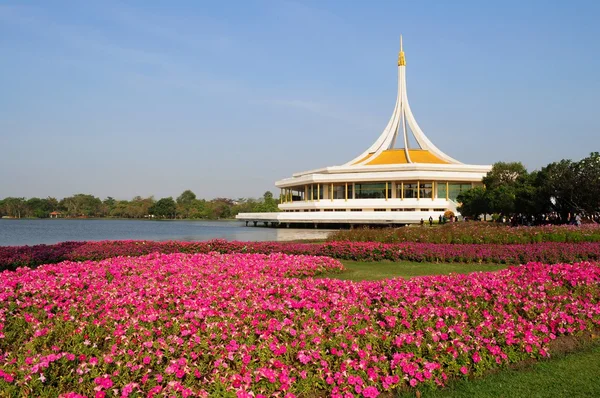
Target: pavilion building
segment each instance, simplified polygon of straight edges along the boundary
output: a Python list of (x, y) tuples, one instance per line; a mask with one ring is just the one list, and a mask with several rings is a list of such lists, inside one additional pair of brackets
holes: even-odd
[[(473, 187), (482, 185), (482, 179), (491, 169), (491, 165), (472, 165), (464, 164), (444, 153), (431, 142), (418, 125), (408, 102), (406, 86), (406, 62), (401, 39), (398, 66), (398, 93), (395, 107), (390, 120), (379, 138), (365, 151), (343, 165), (327, 167), (293, 174), (290, 178), (279, 180), (274, 184), (281, 190), (279, 212), (273, 213), (241, 213), (236, 218), (250, 222), (275, 225), (320, 224), (406, 224), (435, 219), (448, 210), (458, 215), (456, 197), (462, 192)], [(411, 134), (419, 148), (411, 148), (409, 144)]]

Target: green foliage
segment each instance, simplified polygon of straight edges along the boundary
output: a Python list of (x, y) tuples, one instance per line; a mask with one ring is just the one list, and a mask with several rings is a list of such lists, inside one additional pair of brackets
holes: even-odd
[(65, 198), (59, 202), (59, 206), (63, 209), (68, 216), (73, 217), (98, 217), (102, 215), (102, 201), (98, 198), (88, 194), (78, 194)]
[(159, 200), (149, 209), (149, 213), (159, 218), (175, 218), (177, 207), (175, 202), (171, 196), (167, 198), (163, 198)]
[(566, 222), (569, 215), (582, 214), (589, 216), (599, 215), (600, 209), (600, 155), (597, 151), (576, 163), (570, 160), (563, 160), (550, 164), (538, 171), (528, 173), (524, 166), (519, 162), (507, 163), (500, 162), (493, 165), (492, 169), (483, 179), (486, 189), (485, 194), (472, 190), (464, 192), (459, 196), (458, 200), (461, 204), (461, 212), (469, 216), (475, 216), (486, 212), (509, 216), (516, 214), (539, 217), (540, 215), (555, 212), (560, 215), (562, 222)]
[[(33, 198), (27, 199), (10, 197), (0, 200), (0, 217), (5, 216), (17, 218), (26, 217), (47, 218), (52, 211), (60, 211), (64, 217), (104, 217), (127, 218), (147, 218), (152, 215), (161, 218), (196, 219), (223, 219), (232, 218), (240, 212), (278, 212), (278, 202), (270, 191), (265, 192), (261, 199), (243, 198), (236, 200), (225, 198), (217, 198), (212, 200), (198, 199), (195, 193), (190, 190), (185, 190), (174, 200), (158, 202), (152, 196), (145, 198), (136, 195), (131, 201), (125, 200), (117, 200), (111, 196), (101, 200), (93, 195), (81, 194), (74, 195), (63, 199), (59, 202), (54, 198)], [(171, 201), (175, 204), (174, 210)]]
[(543, 242), (563, 242), (570, 243), (593, 242), (600, 242), (600, 226), (591, 224), (578, 227), (562, 225), (551, 225), (532, 227), (510, 227), (504, 224), (481, 222), (470, 222), (466, 223), (448, 223), (442, 226), (426, 227), (415, 226), (411, 227), (377, 229), (365, 228), (337, 231), (328, 237), (328, 241), (347, 241), (393, 243), (406, 242), (466, 244), (474, 243), (481, 244), (525, 244)]
[(508, 163), (502, 162), (496, 162), (493, 166), (491, 171), (482, 180), (486, 187), (492, 189), (501, 186), (515, 186), (521, 178), (527, 175), (527, 171), (521, 162), (512, 162)]
[(0, 202), (0, 206), (3, 215), (11, 217), (20, 218), (26, 216), (25, 214), (26, 206), (26, 202), (24, 198), (8, 197)]
[(477, 187), (463, 192), (458, 195), (457, 200), (460, 203), (459, 210), (463, 216), (474, 218), (477, 218), (479, 215), (488, 213), (490, 211), (485, 189), (481, 187)]

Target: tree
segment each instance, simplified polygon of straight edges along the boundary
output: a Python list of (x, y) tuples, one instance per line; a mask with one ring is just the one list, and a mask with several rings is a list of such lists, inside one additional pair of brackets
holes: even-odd
[(192, 204), (196, 199), (196, 195), (190, 190), (186, 190), (180, 194), (176, 201), (177, 201), (178, 204)]
[(505, 215), (509, 215), (514, 213), (515, 209), (515, 200), (516, 196), (514, 187), (506, 185), (500, 185), (493, 189), (488, 190), (487, 195), (488, 201), (489, 211), (493, 213), (497, 213)]
[(3, 213), (11, 217), (20, 218), (24, 216), (27, 208), (25, 198), (21, 197), (20, 198), (14, 197), (8, 197), (3, 200)]
[(562, 160), (560, 161), (551, 163), (541, 169), (536, 178), (536, 184), (541, 201), (549, 208), (558, 213), (563, 221), (567, 220), (569, 214), (575, 212), (578, 206), (576, 202), (576, 189), (577, 183), (572, 160)]
[(493, 189), (500, 186), (513, 186), (518, 183), (519, 179), (527, 175), (527, 171), (521, 162), (511, 162), (507, 163), (503, 162), (497, 162), (492, 167), (492, 169), (482, 180), (487, 189)]
[(208, 218), (213, 219), (217, 219), (232, 218), (232, 209), (234, 205), (233, 200), (226, 198), (217, 198), (209, 201), (208, 212)]
[(67, 213), (70, 217), (80, 217), (78, 216), (91, 217), (100, 216), (102, 208), (102, 201), (98, 198), (88, 194), (77, 194), (70, 197), (64, 198), (59, 204)]
[(164, 218), (175, 218), (176, 212), (176, 203), (171, 196), (167, 198), (162, 198), (155, 203), (149, 210), (149, 212), (157, 217)]
[(583, 159), (573, 165), (577, 189), (575, 192), (576, 203), (583, 212), (589, 214), (593, 214), (600, 211), (600, 153), (594, 151), (590, 156)]
[(52, 210), (53, 210), (52, 205), (47, 199), (33, 198), (29, 198), (26, 203), (27, 210), (26, 211), (28, 217), (47, 218)]
[(193, 209), (196, 202), (197, 201), (196, 196), (191, 190), (186, 190), (176, 199), (177, 205), (177, 214), (179, 218), (191, 218), (191, 214), (193, 213)]
[(147, 198), (143, 198), (140, 196), (135, 196), (133, 200), (127, 203), (125, 211), (126, 217), (131, 218), (141, 218), (145, 217), (151, 213), (150, 209), (155, 203), (154, 198), (151, 196)]
[(263, 196), (263, 198), (262, 203), (259, 203), (256, 207), (254, 211), (259, 212), (274, 212), (278, 211), (278, 206), (277, 202), (273, 197), (273, 196), (272, 192), (268, 191), (266, 191)]
[(490, 211), (489, 206), (488, 199), (486, 195), (486, 190), (482, 187), (476, 187), (458, 194), (457, 201), (461, 203), (458, 209), (462, 215), (473, 218), (477, 218), (481, 215), (484, 215)]

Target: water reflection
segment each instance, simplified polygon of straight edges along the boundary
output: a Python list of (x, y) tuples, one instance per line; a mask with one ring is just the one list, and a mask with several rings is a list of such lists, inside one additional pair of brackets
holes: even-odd
[(325, 239), (331, 230), (300, 229), (284, 228), (246, 227), (243, 222), (235, 221), (162, 221), (140, 220), (76, 220), (68, 219), (40, 220), (30, 220), (0, 219), (0, 246), (18, 245), (49, 244), (65, 241), (132, 240), (154, 240), (161, 241), (170, 240), (193, 241), (202, 241), (214, 239), (221, 239), (245, 241), (283, 241), (313, 239)]

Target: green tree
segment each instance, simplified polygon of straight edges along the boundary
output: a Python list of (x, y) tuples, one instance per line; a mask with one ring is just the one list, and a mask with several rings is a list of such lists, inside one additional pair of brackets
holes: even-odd
[(574, 213), (578, 206), (576, 202), (577, 179), (574, 171), (575, 167), (571, 160), (563, 160), (551, 163), (541, 169), (536, 178), (536, 185), (540, 199), (545, 206), (560, 214), (563, 221), (566, 221), (569, 213)]
[(34, 198), (27, 199), (26, 205), (27, 209), (27, 216), (30, 217), (45, 218), (49, 217), (50, 212), (52, 212), (53, 208), (51, 202), (47, 199)]
[(186, 190), (180, 194), (176, 200), (178, 204), (192, 204), (196, 199), (196, 195), (190, 190)]
[(176, 212), (176, 203), (171, 196), (167, 198), (162, 198), (155, 203), (149, 210), (149, 212), (157, 217), (162, 218), (175, 218)]
[(27, 209), (25, 198), (21, 197), (8, 197), (3, 200), (3, 213), (8, 216), (18, 218), (24, 217)]
[(66, 212), (70, 217), (78, 217), (82, 216), (87, 217), (96, 217), (102, 215), (102, 201), (98, 198), (88, 194), (78, 194), (65, 198), (58, 203)]
[(180, 218), (191, 218), (192, 213), (196, 213), (193, 210), (197, 200), (195, 194), (190, 190), (186, 190), (176, 199), (177, 205), (177, 216)]
[(521, 162), (511, 162), (507, 163), (503, 162), (497, 162), (492, 167), (492, 169), (482, 180), (487, 189), (493, 189), (500, 186), (515, 186), (521, 178), (527, 175), (527, 171)]
[(489, 209), (491, 213), (497, 213), (505, 215), (509, 215), (514, 213), (515, 209), (515, 202), (516, 196), (514, 187), (506, 185), (500, 185), (495, 188), (488, 190), (487, 194)]
[(458, 209), (462, 215), (473, 218), (477, 218), (483, 214), (485, 219), (485, 214), (490, 211), (488, 199), (486, 190), (482, 187), (477, 187), (464, 191), (458, 195), (457, 200), (460, 204)]
[(573, 165), (577, 189), (575, 192), (575, 197), (577, 208), (583, 212), (589, 214), (594, 214), (600, 211), (600, 153), (594, 152), (587, 157), (581, 160)]

